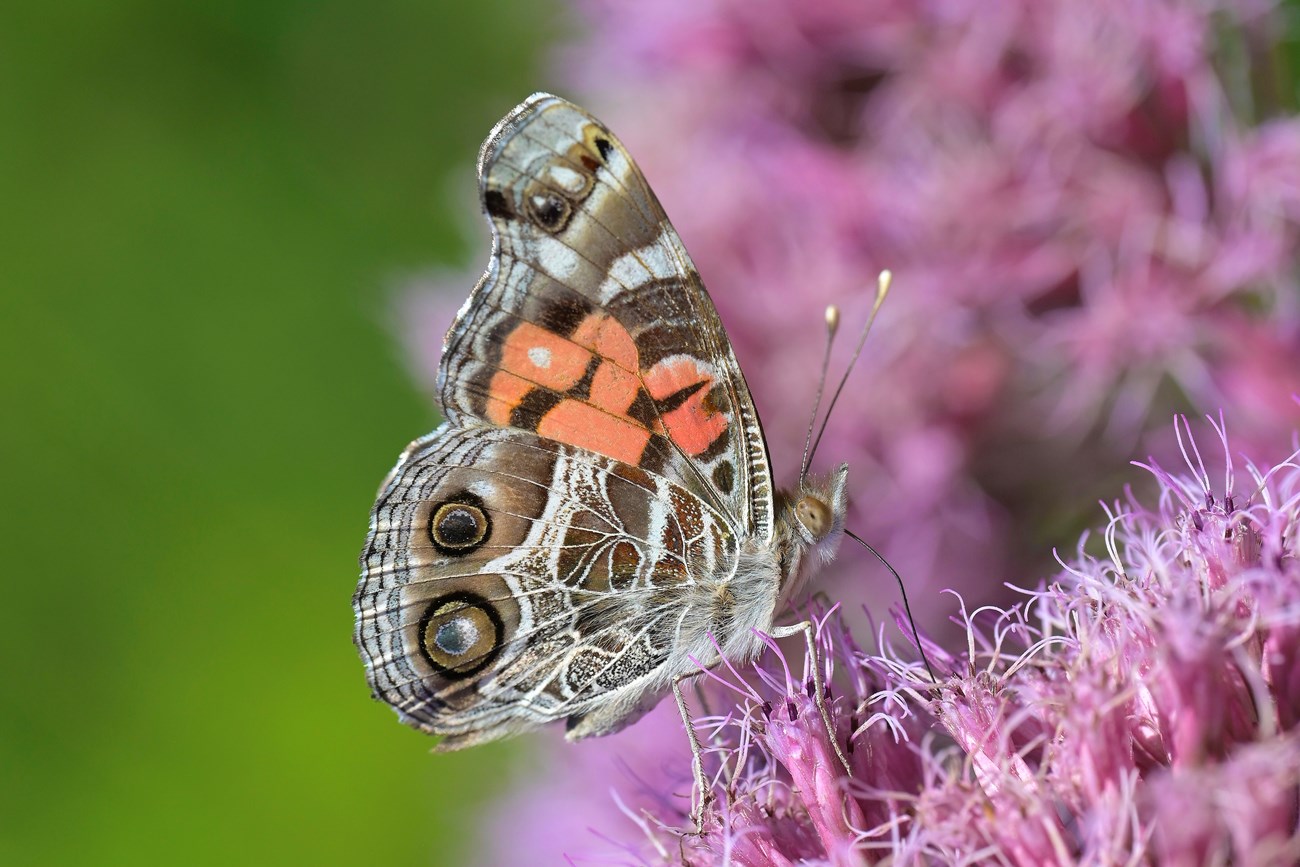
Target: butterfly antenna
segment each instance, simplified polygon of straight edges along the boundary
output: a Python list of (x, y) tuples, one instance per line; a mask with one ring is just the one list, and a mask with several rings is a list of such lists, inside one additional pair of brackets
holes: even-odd
[(868, 550), (872, 554), (886, 567), (893, 576), (898, 584), (906, 613), (916, 644), (932, 683), (939, 684), (938, 680), (934, 673), (927, 656), (913, 617), (910, 608), (904, 584), (899, 574), (889, 562), (873, 547), (858, 535), (846, 528), (845, 534)]
[(806, 477), (810, 459), (810, 453), (813, 435), (825, 386), (830, 360), (832, 347), (838, 328), (840, 316), (838, 306), (831, 305), (826, 308), (825, 316), (827, 331), (827, 335), (824, 355), (815, 396), (814, 405), (808, 426), (799, 477), (801, 484)]
[[(804, 462), (805, 468), (810, 464), (824, 434), (832, 412), (862, 351), (878, 312), (886, 297), (892, 282), (892, 273), (884, 269), (878, 276), (878, 288), (871, 312), (847, 367), (833, 395), (816, 438), (807, 454)], [(829, 357), (829, 341), (827, 351)]]

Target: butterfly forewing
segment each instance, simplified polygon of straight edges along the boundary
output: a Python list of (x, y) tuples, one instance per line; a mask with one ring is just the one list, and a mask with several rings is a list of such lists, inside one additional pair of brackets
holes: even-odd
[(716, 312), (688, 256), (641, 173), (619, 141), (587, 112), (558, 98), (538, 94), (509, 114), (485, 144), (480, 160), (480, 194), (495, 237), (491, 264), (449, 334), (441, 372), (441, 398), (450, 418), (528, 430), (669, 477), (723, 511), (740, 529), (765, 539), (771, 525), (772, 495), (766, 452), (753, 404)]

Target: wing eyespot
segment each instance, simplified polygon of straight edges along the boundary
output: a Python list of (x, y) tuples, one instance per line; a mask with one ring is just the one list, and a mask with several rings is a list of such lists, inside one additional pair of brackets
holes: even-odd
[(499, 653), (503, 643), (504, 623), (497, 609), (484, 598), (469, 592), (463, 591), (436, 598), (429, 604), (419, 625), (420, 649), (426, 662), (441, 675), (453, 680), (472, 676), (490, 665)]
[(553, 190), (541, 188), (527, 194), (525, 199), (526, 207), (531, 221), (545, 232), (552, 234), (558, 233), (566, 227), (572, 214), (572, 207), (567, 199)]
[(451, 496), (432, 510), (428, 526), (428, 535), (435, 548), (444, 555), (461, 557), (474, 552), (487, 540), (491, 532), (491, 522), (481, 498), (467, 491), (462, 491)]

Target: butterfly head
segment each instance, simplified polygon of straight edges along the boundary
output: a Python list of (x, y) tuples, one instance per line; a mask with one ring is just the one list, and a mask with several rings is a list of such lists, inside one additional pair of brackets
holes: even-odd
[(798, 538), (824, 563), (833, 558), (843, 532), (847, 502), (847, 463), (827, 476), (806, 478), (792, 498), (790, 507), (793, 513), (792, 525)]
[(782, 576), (777, 609), (782, 610), (794, 598), (817, 567), (827, 564), (833, 559), (843, 534), (847, 501), (847, 465), (843, 465), (827, 476), (804, 477), (798, 488), (784, 493), (780, 498), (782, 505), (779, 512), (777, 548), (780, 572)]

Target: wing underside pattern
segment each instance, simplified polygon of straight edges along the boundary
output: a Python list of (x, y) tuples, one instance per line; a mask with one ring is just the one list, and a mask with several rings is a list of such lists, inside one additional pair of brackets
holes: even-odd
[[(728, 574), (735, 564), (736, 542), (718, 515), (662, 477), (519, 431), (484, 428), (456, 430), (446, 426), (408, 451), (388, 481), (378, 503), (363, 558), (363, 577), (355, 601), (360, 613), (356, 634), (375, 694), (394, 706), (407, 721), (430, 732), (472, 737), (471, 743), (587, 712), (625, 692), (629, 703), (662, 689), (676, 673), (665, 670), (682, 620), (691, 615), (693, 575)], [(459, 506), (483, 516), (484, 535), (471, 547), (447, 550), (437, 522)], [(439, 642), (467, 623), (478, 642), (451, 663)]]
[(440, 377), (442, 401), (450, 419), (516, 427), (666, 475), (735, 520), (737, 528), (766, 540), (771, 532), (772, 491), (766, 450), (751, 398), (715, 310), (687, 254), (642, 175), (618, 140), (588, 113), (558, 98), (538, 94), (510, 114), (487, 141), (480, 158), (480, 192), (495, 237), (491, 264), (448, 335)]

